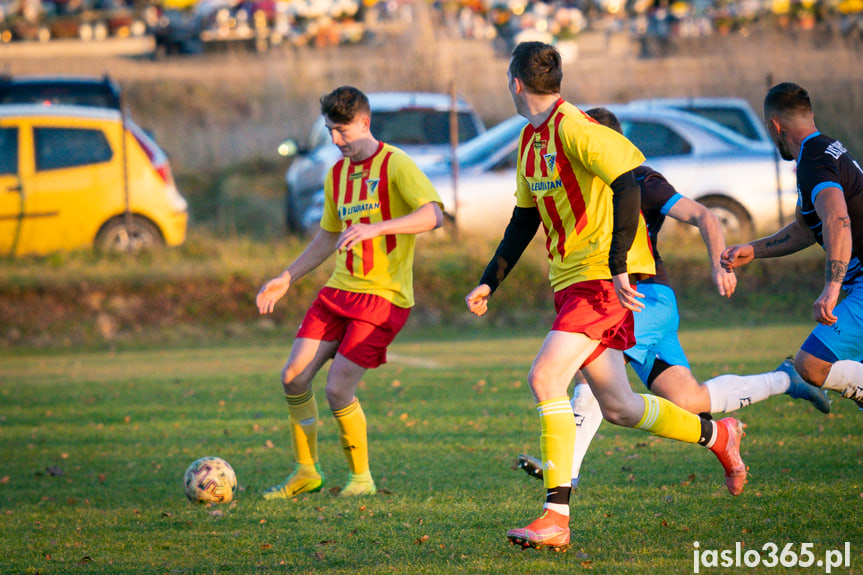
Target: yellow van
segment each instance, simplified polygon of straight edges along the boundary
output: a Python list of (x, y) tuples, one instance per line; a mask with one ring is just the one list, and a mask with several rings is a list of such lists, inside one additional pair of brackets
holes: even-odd
[(157, 245), (177, 246), (185, 241), (188, 216), (187, 203), (177, 190), (166, 155), (152, 139), (130, 119), (114, 109), (58, 105), (13, 105), (0, 105), (0, 256), (15, 256), (91, 247), (107, 250), (138, 250)]

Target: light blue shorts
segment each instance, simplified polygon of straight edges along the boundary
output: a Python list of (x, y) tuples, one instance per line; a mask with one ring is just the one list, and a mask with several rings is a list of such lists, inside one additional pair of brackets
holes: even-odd
[[(803, 344), (801, 349), (821, 359), (830, 363), (846, 359), (858, 361), (863, 361), (863, 276), (850, 286), (845, 286), (846, 297), (834, 308), (834, 315), (838, 318), (836, 323), (830, 326), (821, 324), (817, 325)], [(636, 321), (636, 338), (638, 330)]]
[(638, 291), (646, 296), (641, 301), (646, 305), (642, 311), (634, 313), (636, 345), (624, 352), (641, 381), (649, 388), (648, 379), (657, 358), (672, 366), (690, 367), (686, 356), (678, 338), (679, 316), (675, 293), (671, 288), (663, 284), (643, 283), (637, 286)]

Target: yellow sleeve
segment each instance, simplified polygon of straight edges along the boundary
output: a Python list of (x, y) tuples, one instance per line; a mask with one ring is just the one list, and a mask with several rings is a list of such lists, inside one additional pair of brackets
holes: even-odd
[(327, 174), (324, 184), (324, 207), (320, 225), (323, 230), (333, 232), (342, 232), (342, 222), (339, 218), (337, 212), (334, 199), (332, 169), (330, 169)]
[(411, 158), (403, 152), (399, 151), (392, 156), (394, 170), (390, 173), (394, 174), (396, 187), (406, 204), (411, 210), (415, 210), (428, 203), (436, 202), (443, 210), (443, 203), (428, 177), (419, 168)]
[(519, 139), (519, 143), (516, 173), (517, 175), (516, 190), (515, 194), (517, 207), (531, 208), (536, 207), (535, 198), (531, 192), (527, 181), (524, 175), (523, 163), (524, 151), (524, 143), (526, 136), (527, 125), (522, 131)]
[(579, 158), (583, 165), (608, 185), (621, 175), (637, 167), (643, 163), (645, 158), (639, 149), (624, 136), (611, 128), (590, 122), (585, 122), (576, 128), (582, 132), (583, 137), (575, 138), (576, 130), (561, 130), (567, 153), (573, 157)]

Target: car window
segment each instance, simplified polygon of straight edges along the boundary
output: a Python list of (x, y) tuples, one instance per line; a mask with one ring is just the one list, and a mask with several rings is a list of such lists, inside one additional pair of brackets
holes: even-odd
[(681, 110), (697, 115), (726, 127), (750, 140), (761, 141), (760, 136), (749, 115), (742, 110), (738, 109), (723, 107), (683, 107)]
[(39, 127), (34, 129), (34, 138), (36, 162), (36, 169), (40, 171), (67, 168), (105, 162), (109, 161), (113, 157), (113, 152), (103, 132), (95, 129), (67, 128), (49, 128)]
[(622, 121), (623, 134), (639, 148), (644, 155), (649, 158), (654, 157), (691, 154), (691, 145), (680, 135), (664, 124), (644, 121)]
[(482, 135), (460, 146), (457, 152), (459, 165), (464, 167), (468, 167), (480, 164), (497, 151), (506, 146), (513, 146), (512, 157), (517, 158), (517, 139), (527, 121), (519, 116), (515, 116), (497, 125)]
[[(371, 130), (375, 137), (385, 142), (397, 145), (438, 145), (450, 143), (449, 111), (427, 110), (416, 109), (416, 110), (381, 111), (372, 113)], [(459, 142), (466, 141), (478, 135), (477, 128), (472, 120), (472, 116), (466, 112), (458, 112), (458, 134)]]
[(18, 171), (18, 129), (13, 127), (11, 128), (0, 128), (0, 175), (15, 175)]
[(7, 85), (0, 90), (0, 104), (33, 104), (70, 105), (117, 108), (119, 104), (118, 98), (99, 85), (94, 86), (69, 84), (65, 85), (48, 85), (36, 83)]

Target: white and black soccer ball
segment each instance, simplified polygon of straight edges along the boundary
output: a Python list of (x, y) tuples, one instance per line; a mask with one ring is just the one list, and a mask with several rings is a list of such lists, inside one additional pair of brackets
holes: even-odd
[(186, 496), (193, 502), (200, 503), (227, 503), (232, 501), (238, 489), (236, 475), (230, 464), (221, 458), (213, 456), (207, 456), (194, 461), (187, 469), (184, 476), (184, 488)]

